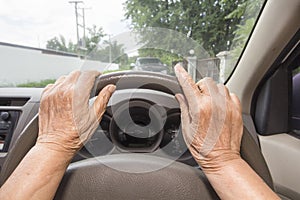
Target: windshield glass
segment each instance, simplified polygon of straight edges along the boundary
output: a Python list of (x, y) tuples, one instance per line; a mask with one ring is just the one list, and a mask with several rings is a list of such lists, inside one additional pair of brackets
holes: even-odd
[[(192, 1), (185, 0), (167, 1), (125, 0), (96, 1), (92, 0), (76, 1), (47, 0), (7, 1), (2, 0), (0, 10), (0, 23), (2, 31), (0, 33), (0, 54), (1, 62), (0, 87), (44, 87), (48, 84), (53, 82), (60, 76), (77, 69), (81, 70), (94, 69), (106, 73), (124, 70), (149, 71), (174, 75), (173, 67), (176, 63), (180, 62), (192, 76), (197, 81), (208, 75), (218, 82), (225, 82), (234, 68), (249, 37), (264, 2), (263, 0), (224, 0), (208, 1), (204, 0)], [(150, 64), (146, 67), (139, 67), (138, 64)]]
[(140, 58), (138, 61), (138, 63), (143, 65), (148, 64), (161, 64), (161, 61), (159, 59), (155, 58)]

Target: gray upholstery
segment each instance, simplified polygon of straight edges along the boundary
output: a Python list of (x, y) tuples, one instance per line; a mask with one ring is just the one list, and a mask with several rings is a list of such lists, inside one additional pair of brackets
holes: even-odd
[[(218, 197), (201, 171), (186, 165), (178, 162), (174, 162), (170, 165), (161, 169), (146, 173), (132, 173), (119, 171), (106, 166), (112, 163), (118, 163), (119, 166), (123, 166), (135, 168), (143, 167), (152, 168), (157, 168), (165, 166), (166, 161), (168, 164), (168, 159), (164, 159), (152, 156), (128, 154), (119, 154), (117, 155), (105, 156), (101, 158), (101, 162), (96, 159), (89, 159), (75, 163), (70, 166), (61, 183), (56, 195), (55, 199), (70, 199), (74, 200), (87, 199), (123, 199), (151, 199), (155, 200), (160, 199), (218, 199)], [(139, 159), (139, 163), (134, 161)]]
[(11, 150), (10, 150), (2, 167), (0, 175), (0, 186), (4, 185), (3, 184), (21, 161), (22, 159), (32, 147), (35, 143), (38, 135), (38, 116), (35, 116), (30, 123), (24, 130), (19, 137), (16, 143)]
[(256, 143), (252, 136), (246, 128), (244, 126), (244, 131), (241, 144), (241, 156), (264, 181), (268, 184), (270, 188), (274, 189), (273, 181), (265, 160), (262, 154), (260, 149)]

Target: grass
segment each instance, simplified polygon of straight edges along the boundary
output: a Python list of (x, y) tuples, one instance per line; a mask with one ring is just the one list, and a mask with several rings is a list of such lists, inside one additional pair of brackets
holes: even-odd
[(17, 87), (28, 87), (39, 88), (43, 88), (49, 84), (51, 84), (55, 82), (57, 80), (55, 79), (44, 79), (46, 80), (42, 80), (37, 82), (30, 82), (19, 84), (18, 83)]
[(107, 70), (102, 72), (102, 74), (107, 74), (108, 73), (122, 71), (126, 70), (130, 70), (130, 66), (122, 66), (124, 67), (120, 67), (120, 69), (114, 70)]

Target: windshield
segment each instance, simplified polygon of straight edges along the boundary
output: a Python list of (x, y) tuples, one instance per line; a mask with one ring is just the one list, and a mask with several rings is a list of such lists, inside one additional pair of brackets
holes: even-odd
[[(166, 1), (124, 0), (96, 1), (92, 0), (76, 1), (47, 0), (7, 1), (2, 0), (0, 10), (0, 23), (2, 31), (0, 33), (0, 54), (1, 62), (0, 87), (44, 87), (48, 84), (53, 82), (60, 76), (77, 69), (82, 70), (92, 69), (107, 73), (124, 70), (143, 70), (174, 75), (173, 67), (176, 63), (180, 62), (196, 81), (208, 76), (219, 82), (225, 82), (231, 73), (246, 44), (264, 2), (263, 0), (225, 0), (207, 1), (203, 0), (191, 1), (186, 0)], [(152, 67), (140, 68), (136, 66), (138, 60), (142, 63), (160, 63), (162, 67)]]
[(161, 61), (159, 59), (153, 58), (142, 58), (138, 60), (138, 63), (143, 65), (148, 64), (161, 64)]

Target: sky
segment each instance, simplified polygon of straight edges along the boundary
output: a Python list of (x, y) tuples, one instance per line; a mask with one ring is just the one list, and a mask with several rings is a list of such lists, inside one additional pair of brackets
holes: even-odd
[[(4, 42), (28, 46), (35, 47), (45, 48), (47, 40), (48, 40), (56, 36), (63, 35), (68, 40), (76, 41), (76, 21), (74, 4), (70, 4), (68, 0), (0, 0), (0, 42)], [(92, 25), (96, 25), (98, 27), (102, 27), (105, 33), (114, 36), (120, 34), (129, 30), (129, 22), (124, 20), (124, 13), (123, 4), (126, 0), (83, 0), (84, 4), (78, 4), (78, 7), (85, 8), (85, 19), (86, 27), (92, 27)]]

